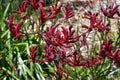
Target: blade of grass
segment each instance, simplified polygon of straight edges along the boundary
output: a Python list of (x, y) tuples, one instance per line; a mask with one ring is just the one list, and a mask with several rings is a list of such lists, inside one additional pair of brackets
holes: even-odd
[(8, 70), (4, 67), (2, 67), (2, 70), (6, 72), (13, 78), (16, 80), (21, 80), (16, 77), (17, 76), (12, 75), (11, 71)]
[(10, 4), (9, 2), (5, 10), (3, 15), (2, 20), (4, 20), (6, 16), (10, 6)]

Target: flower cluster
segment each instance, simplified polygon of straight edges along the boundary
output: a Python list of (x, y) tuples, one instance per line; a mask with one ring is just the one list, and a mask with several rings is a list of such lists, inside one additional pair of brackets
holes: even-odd
[(22, 35), (24, 34), (20, 33), (20, 29), (23, 23), (21, 22), (13, 23), (13, 18), (14, 17), (10, 16), (10, 19), (7, 20), (7, 23), (9, 27), (10, 33), (11, 31), (12, 36), (16, 37), (18, 40), (22, 38), (24, 36)]
[(82, 24), (83, 28), (89, 29), (87, 30), (92, 31), (92, 29), (96, 28), (99, 32), (104, 32), (102, 31), (106, 30), (106, 26), (102, 23), (103, 19), (99, 19), (97, 18), (98, 14), (99, 13), (93, 13), (90, 11), (86, 11), (85, 14), (84, 18), (85, 18), (89, 20), (90, 20), (90, 25), (89, 26), (87, 25), (83, 25)]
[(102, 4), (101, 9), (101, 10), (105, 16), (107, 16), (109, 18), (114, 19), (115, 17), (114, 16), (116, 13), (119, 17), (120, 16), (120, 12), (118, 8), (119, 8), (119, 5), (115, 5), (115, 3), (110, 3), (112, 4), (108, 7), (110, 8), (105, 8)]
[(45, 32), (45, 36), (43, 36), (43, 39), (49, 44), (51, 44), (55, 46), (59, 46), (70, 47), (71, 45), (71, 43), (73, 43), (77, 41), (79, 37), (79, 35), (74, 35), (75, 31), (76, 30), (72, 30), (72, 27), (74, 26), (70, 25), (69, 28), (70, 29), (68, 29), (64, 27), (65, 26), (59, 27), (59, 23), (58, 25), (49, 27), (47, 27)]
[(113, 64), (118, 65), (120, 65), (120, 58), (119, 60), (120, 56), (120, 48), (118, 47), (117, 49), (113, 50), (113, 46), (112, 45), (113, 42), (110, 40), (104, 40), (103, 44), (101, 46), (100, 50), (100, 54), (98, 55), (100, 55), (102, 59), (106, 58), (106, 57), (112, 60), (113, 62)]
[[(32, 34), (33, 35), (37, 34), (37, 35), (39, 39), (36, 39), (39, 41), (39, 45), (42, 45), (43, 49), (42, 52), (42, 56), (38, 57), (37, 54), (37, 48), (40, 46), (31, 46), (29, 50), (30, 51), (30, 55), (29, 56), (30, 62), (45, 62), (49, 64), (49, 63), (53, 62), (55, 63), (56, 71), (55, 71), (58, 75), (58, 76), (57, 80), (61, 80), (63, 76), (67, 79), (68, 79), (68, 74), (67, 70), (64, 69), (63, 65), (67, 65), (73, 67), (91, 67), (101, 64), (102, 61), (106, 58), (108, 58), (113, 61), (113, 64), (118, 65), (120, 65), (120, 48), (115, 49), (114, 50), (112, 45), (113, 41), (111, 40), (109, 40), (105, 37), (102, 44), (100, 44), (100, 49), (97, 49), (100, 51), (95, 51), (96, 54), (92, 53), (94, 54), (91, 56), (84, 56), (84, 54), (82, 50), (79, 49), (84, 46), (89, 46), (89, 44), (87, 44), (87, 40), (88, 36), (93, 30), (93, 29), (97, 31), (95, 32), (104, 33), (108, 29), (107, 25), (104, 24), (102, 18), (98, 18), (99, 14), (96, 12), (89, 11), (89, 10), (84, 13), (84, 18), (88, 20), (89, 20), (89, 25), (84, 24), (83, 23), (81, 28), (83, 28), (87, 30), (88, 31), (79, 34), (79, 29), (77, 33), (72, 23), (69, 20), (70, 17), (71, 19), (74, 15), (74, 13), (69, 5), (63, 5), (60, 3), (59, 2), (52, 6), (51, 5), (46, 8), (44, 5), (44, 0), (23, 0), (23, 1), (18, 7), (20, 8), (17, 10), (13, 10), (13, 12), (18, 14), (20, 17), (20, 22), (15, 23), (13, 19), (15, 18), (12, 16), (10, 16), (10, 18), (6, 20), (7, 23), (10, 31), (13, 37), (15, 37), (19, 40), (23, 38), (23, 36), (25, 37)], [(102, 9), (103, 14), (109, 18), (115, 18), (114, 15), (117, 14), (120, 16), (120, 13), (118, 9), (119, 6), (114, 6), (114, 3), (112, 3), (108, 10), (101, 6), (101, 11)], [(37, 29), (33, 30), (29, 30), (32, 32), (30, 33), (24, 31), (26, 30), (21, 31), (21, 28), (24, 29), (26, 28), (26, 23), (24, 27), (24, 21), (31, 21), (29, 22), (34, 24), (30, 24), (27, 26), (31, 26)], [(28, 14), (27, 9), (28, 5), (32, 7), (33, 13)], [(49, 21), (53, 22), (52, 25), (46, 26), (46, 22)], [(67, 26), (63, 25), (62, 22), (65, 22), (66, 20)], [(64, 20), (60, 22), (60, 19), (57, 18), (63, 18), (61, 19)], [(90, 0), (92, 4), (92, 1), (96, 1), (94, 0)], [(64, 15), (61, 17), (62, 16), (59, 17), (59, 15)], [(102, 39), (100, 36), (99, 39)], [(23, 26), (24, 28), (21, 27)], [(32, 43), (31, 41), (30, 44)]]

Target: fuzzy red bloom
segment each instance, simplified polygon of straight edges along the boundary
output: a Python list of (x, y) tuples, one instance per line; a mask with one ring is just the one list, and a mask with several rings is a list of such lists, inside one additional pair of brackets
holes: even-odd
[(43, 56), (44, 54), (45, 60), (50, 62), (55, 59), (57, 52), (55, 49), (56, 48), (52, 45), (44, 45)]
[(9, 27), (13, 27), (14, 23), (13, 22), (13, 16), (10, 16), (10, 18), (6, 20), (7, 23)]
[[(74, 66), (86, 66), (86, 67), (91, 67), (95, 65), (100, 64), (102, 60), (102, 57), (101, 56), (97, 56), (97, 58), (92, 57), (92, 58), (84, 58), (82, 59), (82, 52), (79, 52), (78, 54), (76, 50), (73, 54), (70, 54), (69, 56), (66, 57), (66, 60), (68, 65), (69, 64), (69, 65), (74, 67)], [(82, 59), (82, 60), (81, 59)]]
[(68, 74), (67, 76), (68, 72), (66, 70), (62, 69), (62, 66), (60, 65), (56, 65), (57, 69), (56, 74), (57, 72), (58, 76), (57, 80), (62, 80), (63, 75), (66, 79), (67, 80), (68, 80)]
[(70, 8), (70, 6), (64, 6), (63, 9), (63, 14), (66, 19), (71, 18), (73, 15), (74, 17), (74, 13)]
[(30, 50), (30, 57), (29, 55), (30, 61), (35, 61), (36, 56), (37, 52), (37, 46), (31, 46), (29, 50)]
[(49, 13), (46, 12), (43, 6), (40, 6), (40, 17), (41, 23), (44, 23), (48, 20), (52, 19), (56, 17), (56, 15), (48, 12)]
[(44, 62), (50, 62), (55, 59), (53, 58), (55, 57), (57, 52), (56, 52), (54, 47), (51, 45), (47, 46), (49, 45), (44, 45), (43, 56), (44, 54), (45, 59), (43, 60), (36, 56), (37, 52), (37, 47), (39, 46), (31, 46), (30, 49), (30, 57), (29, 55), (30, 61)]
[(41, 4), (45, 1), (41, 0), (37, 1), (38, 0), (24, 0), (24, 2), (28, 2), (26, 3), (32, 6), (30, 7), (32, 7), (34, 11), (38, 10), (40, 4), (43, 5)]
[(84, 34), (82, 34), (80, 38), (81, 46), (83, 46), (87, 45), (87, 36), (85, 32)]
[(90, 20), (90, 26), (94, 27), (94, 25), (97, 21), (97, 19), (98, 13), (94, 13), (90, 11), (86, 11), (84, 15), (85, 15), (84, 18), (86, 18)]
[(74, 54), (71, 54), (66, 58), (68, 62), (67, 64), (69, 64), (71, 66), (85, 66), (85, 61), (80, 61), (80, 59), (82, 56), (82, 52), (77, 53), (77, 51), (76, 51), (74, 52), (72, 53)]
[(76, 42), (79, 38), (79, 35), (74, 35), (74, 32), (76, 31), (72, 30), (72, 26), (68, 27), (70, 28), (68, 29), (64, 27), (59, 27), (59, 25), (57, 25), (55, 26), (47, 27), (46, 31), (44, 32), (45, 36), (44, 34), (43, 39), (48, 43), (46, 44), (51, 44), (57, 47), (57, 46), (61, 47), (60, 46), (68, 47), (67, 48), (72, 46), (72, 43)]
[(105, 26), (102, 22), (102, 19), (99, 19), (97, 22), (96, 27), (98, 31), (98, 32), (102, 32), (108, 29), (106, 24)]
[(91, 30), (95, 28), (100, 32), (101, 32), (107, 29), (105, 25), (102, 23), (102, 19), (97, 19), (98, 13), (92, 13), (91, 11), (87, 11), (86, 13), (85, 11), (85, 14), (84, 18), (88, 18), (86, 19), (90, 20), (90, 25), (88, 26), (89, 25), (84, 25), (83, 23), (82, 27), (88, 29), (89, 31), (93, 31)]
[(19, 4), (18, 8), (20, 9), (18, 10), (13, 10), (13, 12), (20, 14), (21, 14), (25, 13), (26, 9), (27, 2), (22, 2), (22, 4)]
[(97, 65), (101, 63), (102, 59), (101, 57), (97, 57), (97, 58), (92, 57), (92, 58), (85, 59), (86, 65), (84, 66), (89, 67), (91, 67), (95, 65)]
[(23, 0), (22, 4), (19, 4), (18, 8), (20, 9), (18, 10), (13, 10), (14, 13), (20, 14), (20, 17), (23, 18), (27, 18), (27, 16), (25, 12), (26, 12), (26, 10), (27, 2), (24, 2)]
[(29, 50), (30, 50), (31, 53), (36, 53), (37, 51), (36, 52), (37, 46), (31, 46)]
[(104, 40), (103, 44), (101, 46), (100, 51), (101, 55), (103, 58), (108, 57), (110, 57), (113, 50), (112, 47), (112, 43), (114, 43), (110, 40)]
[(110, 59), (112, 59), (114, 64), (118, 66), (119, 64), (120, 66), (120, 48), (117, 48), (114, 52), (113, 50), (111, 57), (110, 55)]
[(118, 12), (119, 8), (118, 10), (119, 5), (115, 5), (115, 3), (112, 3), (108, 9), (105, 9), (104, 6), (101, 6), (101, 10), (105, 16), (108, 16), (106, 17), (114, 19), (115, 18), (114, 15), (117, 14), (118, 14), (119, 17), (119, 10)]
[(61, 6), (60, 2), (57, 3), (53, 6), (49, 6), (50, 11), (54, 14), (56, 14), (60, 11), (62, 4)]
[(21, 27), (23, 23), (21, 22), (19, 22), (15, 24), (13, 22), (13, 18), (14, 17), (10, 16), (10, 19), (7, 20), (7, 24), (9, 25), (9, 29), (12, 35), (13, 36), (17, 38), (18, 40), (22, 38), (23, 36), (22, 32), (21, 34), (20, 31), (20, 27)]
[(108, 58), (112, 60), (113, 60), (113, 64), (118, 65), (116, 66), (120, 65), (120, 48), (118, 48), (115, 50), (113, 50), (112, 45), (113, 42), (110, 40), (104, 40), (103, 44), (101, 45), (100, 52), (98, 55), (103, 59), (107, 57)]

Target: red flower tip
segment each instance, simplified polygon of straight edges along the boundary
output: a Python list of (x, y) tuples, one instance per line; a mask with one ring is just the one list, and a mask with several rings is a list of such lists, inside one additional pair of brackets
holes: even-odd
[(113, 62), (116, 66), (120, 65), (120, 48), (118, 48), (114, 51), (113, 52), (111, 58), (113, 61)]
[(27, 2), (24, 2), (23, 0), (22, 4), (19, 4), (18, 8), (19, 6), (19, 10), (13, 10), (13, 12), (20, 14), (21, 14), (25, 13), (26, 9)]
[(60, 2), (57, 3), (53, 6), (49, 6), (50, 11), (54, 14), (56, 14), (60, 11), (61, 7), (62, 6)]
[(17, 22), (15, 25), (13, 22), (13, 17), (11, 16), (9, 17), (11, 18), (6, 21), (9, 26), (9, 29), (12, 35), (13, 36), (17, 38), (19, 41), (23, 36), (22, 32), (21, 34), (20, 31), (20, 27), (22, 26), (23, 22)]
[(29, 48), (30, 52), (30, 57), (29, 55), (30, 61), (35, 61), (36, 56), (37, 52), (37, 47), (39, 46), (34, 45), (36, 46), (32, 46)]
[[(70, 45), (75, 42), (79, 39), (79, 35), (74, 35), (74, 32), (76, 31), (72, 30), (72, 27), (71, 27), (68, 29), (64, 27), (63, 27), (57, 28), (60, 26), (56, 25), (58, 26), (53, 26), (46, 29), (45, 33), (45, 37), (44, 35), (43, 38), (46, 42), (55, 46), (63, 46), (67, 48), (72, 46)], [(61, 30), (59, 29), (61, 28)]]
[(63, 14), (66, 19), (70, 18), (74, 16), (74, 12), (70, 9), (70, 6), (64, 6), (63, 9)]
[(92, 29), (96, 28), (98, 32), (102, 32), (108, 29), (106, 27), (102, 22), (102, 19), (98, 19), (98, 17), (97, 19), (98, 13), (94, 13), (90, 11), (86, 11), (84, 15), (84, 18), (88, 19), (89, 21), (90, 19), (90, 24), (88, 25), (84, 25), (83, 23), (82, 27), (88, 29), (89, 32), (93, 30)]
[(38, 0), (40, 1), (34, 0), (24, 0), (24, 2), (25, 2), (30, 5), (32, 6), (30, 7), (32, 7), (34, 11), (38, 10), (39, 7), (43, 5), (44, 1), (45, 0)]
[(111, 40), (106, 40), (108, 39), (104, 40), (103, 44), (101, 45), (100, 50), (101, 55), (103, 58), (108, 57), (112, 56), (111, 55), (112, 49), (112, 45), (113, 41)]
[(43, 9), (45, 8), (41, 6), (40, 9), (40, 19), (42, 24), (46, 22), (48, 20), (52, 19), (56, 17), (56, 15), (51, 13), (47, 13), (45, 9)]
[(101, 7), (101, 10), (105, 16), (107, 16), (109, 18), (114, 19), (115, 18), (114, 15), (117, 14), (118, 14), (119, 17), (119, 8), (118, 10), (119, 5), (115, 5), (115, 3), (111, 3), (111, 4), (108, 9), (104, 8), (103, 4)]

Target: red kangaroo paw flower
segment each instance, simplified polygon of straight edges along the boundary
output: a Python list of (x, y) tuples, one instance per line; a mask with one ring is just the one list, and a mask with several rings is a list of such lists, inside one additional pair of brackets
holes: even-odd
[(29, 55), (30, 61), (35, 61), (36, 56), (37, 52), (37, 46), (31, 46), (29, 50), (30, 50), (30, 57)]
[(42, 3), (44, 1), (42, 0), (43, 1), (39, 0), (41, 1), (33, 0), (24, 0), (24, 2), (28, 2), (26, 3), (32, 6), (30, 7), (32, 7), (34, 11), (38, 10), (39, 6), (39, 3)]
[(13, 10), (13, 12), (20, 14), (21, 14), (25, 13), (26, 9), (27, 2), (22, 2), (22, 4), (19, 4), (18, 8), (20, 9), (18, 10)]
[[(114, 15), (120, 11), (118, 11), (119, 9), (118, 10), (119, 5), (115, 5), (113, 2), (108, 9), (104, 8), (104, 6), (101, 6), (101, 10), (105, 16), (107, 16), (109, 18), (114, 19), (115, 18)], [(119, 16), (119, 15), (118, 14), (118, 16)]]
[(41, 6), (40, 9), (40, 15), (41, 23), (44, 23), (48, 20), (52, 19), (56, 17), (56, 15), (51, 13), (47, 13), (44, 8), (44, 7)]
[(64, 27), (59, 27), (59, 25), (55, 26), (52, 26), (48, 28), (48, 26), (45, 32), (44, 31), (45, 36), (44, 34), (43, 39), (49, 44), (51, 44), (55, 46), (60, 46), (58, 47), (63, 46), (68, 48), (69, 47), (71, 47), (72, 43), (76, 42), (79, 38), (79, 35), (74, 35), (74, 30), (70, 30), (73, 28), (72, 27), (68, 27), (70, 28), (68, 29)]
[(48, 60), (49, 62), (53, 60), (54, 60), (55, 56), (56, 58), (57, 51), (56, 51), (54, 46), (52, 45), (44, 45), (44, 47), (43, 54), (47, 62)]
[(120, 65), (120, 48), (117, 48), (116, 50), (112, 52), (112, 54), (109, 58), (113, 60), (113, 62), (116, 66)]
[(102, 59), (98, 57), (99, 58), (95, 58), (93, 57), (91, 58), (85, 59), (87, 68), (88, 67), (91, 67), (95, 65), (97, 65), (101, 63)]
[(70, 6), (66, 6), (64, 7), (63, 8), (63, 13), (65, 18), (67, 19), (72, 17), (73, 15), (74, 17), (74, 13), (70, 8)]
[(74, 54), (71, 54), (66, 58), (68, 62), (69, 65), (72, 66), (85, 66), (85, 62), (84, 61), (80, 61), (80, 59), (82, 56), (82, 52), (77, 53), (77, 51), (76, 51), (74, 52), (72, 53)]
[(90, 20), (90, 24), (88, 25), (84, 25), (83, 23), (82, 27), (88, 29), (89, 32), (93, 30), (92, 29), (96, 28), (98, 31), (99, 32), (101, 32), (107, 30), (107, 27), (102, 23), (102, 19), (97, 19), (98, 13), (93, 13), (90, 11), (89, 11), (85, 12), (84, 16), (85, 14), (84, 18), (88, 18), (86, 19)]
[(62, 6), (60, 2), (56, 3), (55, 5), (51, 6), (49, 6), (49, 10), (54, 14), (56, 14), (60, 11), (61, 7)]
[(62, 80), (63, 75), (66, 79), (67, 80), (68, 80), (68, 72), (66, 70), (62, 69), (62, 66), (58, 64), (56, 65), (57, 69), (56, 74), (57, 72), (58, 76), (57, 80)]
[(23, 36), (22, 32), (21, 34), (20, 31), (20, 27), (21, 27), (23, 23), (21, 22), (17, 22), (15, 25), (13, 22), (13, 18), (14, 17), (10, 16), (10, 19), (7, 20), (7, 24), (9, 25), (9, 29), (12, 35), (13, 36), (17, 38), (18, 40), (22, 38)]
[(108, 57), (112, 56), (111, 55), (112, 49), (112, 45), (113, 41), (109, 40), (104, 40), (103, 44), (101, 45), (100, 50), (101, 55), (103, 58)]

